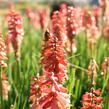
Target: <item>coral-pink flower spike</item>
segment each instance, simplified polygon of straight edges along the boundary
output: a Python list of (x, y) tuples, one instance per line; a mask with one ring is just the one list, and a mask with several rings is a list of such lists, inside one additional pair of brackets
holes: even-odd
[(84, 106), (80, 109), (104, 109), (102, 108), (103, 102), (103, 101), (102, 97), (99, 97), (99, 96), (101, 93), (100, 89), (95, 90), (93, 89), (92, 88), (93, 91), (85, 93), (82, 97), (82, 104)]
[[(51, 24), (52, 22), (51, 28), (48, 32), (48, 29), (45, 34), (45, 42), (43, 46), (42, 53), (41, 63), (42, 63), (44, 71), (44, 77), (42, 76), (38, 77), (38, 82), (31, 84), (31, 93), (30, 98), (32, 98), (32, 100), (30, 99), (32, 102), (32, 107), (37, 104), (38, 107), (41, 107), (38, 109), (49, 109), (47, 108), (54, 109), (66, 109), (69, 105), (69, 96), (67, 93), (67, 89), (64, 87), (62, 85), (65, 79), (66, 78), (67, 78), (66, 72), (67, 62), (65, 58), (65, 56), (63, 44), (63, 39), (64, 35), (61, 33), (64, 32), (62, 26), (63, 28), (62, 18), (61, 13), (56, 11), (53, 15)], [(35, 87), (39, 87), (39, 90), (35, 89)], [(40, 96), (38, 97), (37, 95), (39, 94)], [(37, 107), (33, 108), (36, 109)], [(40, 91), (40, 95), (39, 93)]]
[(20, 50), (23, 37), (24, 31), (23, 32), (22, 18), (20, 14), (13, 11), (14, 12), (10, 12), (7, 17), (8, 23), (8, 28), (9, 32), (8, 30), (8, 36), (9, 38), (7, 39), (10, 39), (13, 46), (13, 47), (15, 54), (16, 58), (19, 58), (20, 56)]
[(7, 64), (4, 62), (7, 60), (6, 53), (6, 46), (4, 40), (2, 38), (2, 34), (0, 32), (0, 67), (7, 67)]

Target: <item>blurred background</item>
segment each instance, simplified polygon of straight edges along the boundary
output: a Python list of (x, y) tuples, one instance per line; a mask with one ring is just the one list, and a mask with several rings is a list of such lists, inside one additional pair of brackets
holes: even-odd
[[(70, 3), (82, 5), (87, 4), (98, 4), (98, 0), (0, 0), (1, 3), (4, 3), (11, 1), (10, 2), (12, 1), (17, 3), (20, 2), (33, 2), (44, 3), (48, 3), (61, 2), (65, 1), (66, 2), (70, 2)], [(0, 4), (0, 6), (1, 5), (3, 4)]]
[(76, 6), (85, 6), (94, 5), (98, 5), (98, 0), (0, 0), (0, 15), (5, 14), (7, 10), (4, 9), (11, 7), (9, 6), (13, 6), (11, 5), (13, 4), (17, 5), (15, 7), (16, 10), (19, 9), (17, 10), (21, 9), (22, 10), (26, 8), (24, 7), (31, 6), (37, 8), (38, 7), (42, 5), (43, 5), (44, 8), (44, 5), (49, 5), (51, 7), (54, 5), (59, 4), (63, 2), (65, 2), (71, 5)]

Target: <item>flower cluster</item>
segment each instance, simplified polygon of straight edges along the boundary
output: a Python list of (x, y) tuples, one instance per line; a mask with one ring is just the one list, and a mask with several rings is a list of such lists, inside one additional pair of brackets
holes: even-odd
[(7, 67), (7, 64), (4, 62), (7, 60), (6, 53), (6, 46), (4, 40), (2, 38), (2, 34), (0, 32), (0, 67)]
[(99, 97), (100, 93), (101, 95), (101, 90), (99, 89), (96, 90), (92, 88), (90, 92), (85, 93), (82, 97), (82, 103), (83, 107), (80, 109), (102, 109), (103, 101), (102, 97)]
[(15, 12), (10, 12), (7, 17), (8, 23), (8, 33), (7, 37), (9, 37), (7, 39), (9, 44), (8, 44), (10, 48), (10, 42), (12, 44), (15, 54), (15, 55), (18, 59), (20, 56), (20, 50), (23, 37), (24, 32), (23, 29), (22, 22), (22, 18), (20, 14)]
[(82, 27), (85, 29), (91, 28), (90, 27), (94, 22), (95, 24), (95, 20), (94, 17), (91, 16), (91, 12), (89, 10), (85, 9), (81, 11), (83, 12), (81, 14), (82, 22)]
[(78, 22), (77, 19), (78, 21), (76, 14), (77, 9), (72, 7), (68, 7), (67, 18), (67, 34), (70, 40), (72, 40), (72, 36), (73, 38), (77, 33), (79, 26)]
[[(10, 86), (6, 76), (6, 74), (1, 72), (0, 75), (0, 84), (1, 82), (0, 86), (1, 84), (1, 89), (0, 90), (1, 90), (3, 95), (0, 95), (1, 96), (3, 96), (3, 99), (7, 100), (8, 98), (8, 93), (10, 90)], [(5, 41), (2, 39), (2, 35), (0, 32), (0, 68), (3, 69), (1, 68), (7, 67), (7, 65), (5, 61), (8, 59), (6, 55), (7, 53)]]
[(48, 26), (47, 25), (49, 18), (49, 11), (47, 9), (43, 9), (39, 11), (40, 21), (41, 28), (44, 29)]
[(40, 29), (40, 19), (38, 13), (33, 11), (29, 6), (26, 10), (26, 14), (29, 20), (30, 24), (32, 24), (36, 30)]
[(97, 66), (96, 62), (93, 58), (90, 62), (88, 69), (88, 74), (91, 80), (91, 87), (90, 92), (85, 93), (82, 97), (82, 106), (84, 106), (80, 109), (102, 109), (103, 105), (103, 101), (102, 97), (99, 97), (101, 93), (101, 90), (99, 89), (96, 90), (92, 87), (96, 84), (97, 70), (96, 72)]
[(77, 20), (78, 20), (78, 16), (77, 18), (76, 13), (77, 9), (72, 7), (68, 7), (67, 14), (67, 23), (66, 27), (67, 31), (67, 35), (69, 40), (70, 41), (66, 44), (70, 43), (69, 50), (68, 49), (66, 50), (72, 52), (70, 53), (75, 53), (76, 51), (76, 44), (75, 37), (77, 34), (79, 30), (79, 24)]
[[(98, 19), (101, 14), (101, 11), (99, 7), (95, 7), (92, 12), (91, 10), (90, 12), (87, 8), (85, 9), (80, 8), (76, 8), (72, 6), (68, 6), (65, 4), (61, 4), (60, 6), (60, 10), (59, 10), (62, 15), (63, 19), (63, 23), (64, 27), (61, 27), (65, 30), (64, 31), (63, 33), (65, 34), (64, 38), (65, 36), (65, 47), (67, 52), (71, 54), (76, 52), (77, 48), (76, 50), (76, 43), (75, 36), (82, 31), (85, 30), (86, 34), (89, 47), (90, 47), (90, 45), (94, 44), (101, 34), (101, 33), (98, 22), (99, 19)], [(79, 14), (76, 14), (77, 13)], [(69, 40), (66, 40), (67, 39)]]
[[(94, 10), (93, 11), (89, 11), (86, 7), (86, 9), (82, 8), (84, 9), (79, 8), (75, 8), (71, 6), (68, 6), (64, 4), (62, 4), (59, 11), (62, 13), (64, 22), (63, 21), (64, 25), (65, 36), (67, 36), (67, 38), (65, 38), (69, 40), (66, 40), (65, 46), (67, 52), (71, 54), (71, 53), (75, 53), (76, 51), (76, 45), (75, 36), (82, 31), (85, 30), (86, 34), (89, 47), (91, 46), (89, 45), (96, 43), (96, 40), (100, 37), (101, 33), (98, 22), (99, 19), (97, 18), (101, 15), (100, 11), (101, 12), (100, 8), (94, 8)], [(77, 13), (79, 14), (76, 14)]]
[(70, 7), (72, 6), (67, 6), (66, 4), (62, 4), (60, 7), (60, 13), (62, 13), (63, 17), (63, 22), (64, 20), (63, 24), (64, 22), (64, 28), (63, 26), (64, 30), (65, 36), (64, 35), (65, 39), (67, 39), (69, 40), (66, 40), (65, 47), (67, 52), (71, 54), (72, 53), (76, 52), (76, 44), (75, 37), (79, 31), (80, 30), (78, 20), (79, 17), (76, 15), (76, 13), (78, 10), (78, 8)]
[(34, 97), (34, 101), (32, 98), (32, 100), (30, 99), (32, 102), (32, 104), (31, 109), (35, 109), (38, 104), (39, 109), (45, 109), (49, 108), (54, 109), (66, 109), (69, 104), (69, 96), (67, 93), (67, 89), (62, 85), (67, 77), (66, 72), (67, 62), (65, 58), (64, 48), (63, 43), (63, 37), (61, 25), (62, 25), (62, 20), (61, 13), (56, 11), (56, 12), (53, 13), (52, 20), (51, 28), (48, 32), (47, 30), (45, 36), (45, 41), (42, 52), (42, 57), (41, 62), (43, 66), (44, 70), (44, 75), (46, 76), (40, 76), (39, 78), (35, 78), (35, 80), (31, 79), (34, 81), (31, 85), (30, 98)]
[(49, 18), (49, 11), (46, 7), (46, 9), (37, 10), (33, 11), (29, 6), (26, 10), (26, 14), (30, 22), (34, 27), (36, 30), (40, 29), (40, 28), (44, 29), (48, 26), (47, 25)]
[(98, 6), (94, 6), (92, 12), (92, 13), (95, 18), (96, 22), (96, 26), (99, 27), (99, 16), (101, 16), (101, 8)]
[(89, 49), (90, 47), (90, 45), (94, 44), (95, 42), (96, 44), (96, 40), (100, 37), (101, 33), (99, 27), (98, 20), (98, 16), (101, 15), (97, 12), (95, 12), (96, 10), (98, 9), (94, 10), (94, 12), (89, 11), (86, 9), (84, 11), (83, 9), (82, 16), (82, 27), (85, 29), (88, 43), (89, 45)]

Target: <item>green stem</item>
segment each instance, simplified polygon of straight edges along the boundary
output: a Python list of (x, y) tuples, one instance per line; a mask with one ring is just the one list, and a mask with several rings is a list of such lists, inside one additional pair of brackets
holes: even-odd
[(9, 53), (8, 58), (8, 72), (9, 78), (9, 82), (12, 84), (13, 79), (12, 81), (12, 75), (11, 62), (11, 55)]
[(88, 72), (88, 70), (76, 65), (70, 63), (70, 67), (71, 66), (75, 68), (79, 69), (83, 71)]
[(18, 74), (18, 78), (20, 81), (21, 75), (21, 63), (20, 58), (16, 60), (17, 64)]
[(13, 86), (15, 90), (17, 96), (18, 98), (20, 91), (20, 86), (22, 85), (17, 83), (21, 82), (21, 64), (20, 57), (18, 58), (16, 58), (16, 65), (17, 69), (16, 67), (17, 71), (15, 73), (15, 84), (13, 80)]

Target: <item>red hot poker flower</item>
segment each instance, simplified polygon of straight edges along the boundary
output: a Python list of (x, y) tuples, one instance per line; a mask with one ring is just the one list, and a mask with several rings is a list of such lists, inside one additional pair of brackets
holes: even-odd
[(76, 52), (77, 48), (76, 50), (76, 44), (75, 37), (78, 33), (80, 31), (80, 27), (79, 24), (80, 26), (79, 17), (77, 16), (80, 16), (75, 13), (77, 13), (81, 10), (78, 8), (71, 7), (69, 6), (67, 10), (67, 22), (66, 26), (67, 34), (68, 39), (69, 39), (66, 44), (67, 48), (66, 46), (66, 51), (71, 54), (75, 52)]
[(7, 64), (4, 62), (7, 60), (6, 53), (6, 46), (4, 40), (3, 41), (2, 36), (0, 32), (0, 67), (7, 67)]
[(102, 109), (102, 105), (103, 101), (101, 96), (100, 98), (99, 96), (101, 93), (100, 89), (97, 90), (91, 89), (91, 91), (84, 94), (82, 98), (82, 103), (83, 107), (80, 109)]
[(65, 15), (63, 16), (67, 16), (67, 8), (68, 8), (67, 4), (64, 3), (60, 5), (60, 10), (59, 11)]
[(101, 15), (101, 11), (100, 7), (96, 6), (94, 6), (92, 12), (95, 17), (99, 17)]
[[(62, 13), (56, 12), (55, 12), (52, 17), (52, 34), (50, 34), (49, 39), (46, 43), (43, 49), (42, 54), (42, 63), (44, 67), (44, 69), (46, 72), (50, 72), (51, 75), (51, 72), (54, 72), (54, 76), (55, 76), (61, 81), (63, 81), (63, 78), (67, 77), (66, 76), (66, 69), (67, 63), (65, 59), (65, 56), (63, 44), (63, 38), (64, 40), (63, 35), (64, 37), (63, 32), (63, 24), (61, 20), (62, 19), (61, 14)], [(49, 58), (49, 62), (48, 60)]]
[[(52, 20), (52, 26), (51, 30), (52, 32), (49, 37), (48, 41), (46, 42), (42, 52), (42, 64), (44, 68), (45, 76), (46, 74), (47, 80), (42, 84), (51, 87), (47, 89), (46, 88), (44, 96), (40, 99), (40, 103), (43, 108), (45, 109), (49, 107), (51, 107), (53, 109), (57, 109), (61, 107), (62, 109), (66, 108), (66, 107), (69, 103), (69, 97), (67, 93), (66, 95), (66, 89), (59, 83), (63, 83), (65, 78), (67, 77), (66, 74), (67, 61), (65, 60), (65, 56), (63, 44), (63, 36), (64, 38), (63, 31), (63, 20), (61, 14), (61, 13), (56, 11), (56, 12), (53, 13)], [(44, 93), (44, 90), (43, 91)]]
[(40, 19), (39, 15), (37, 11), (35, 12), (30, 8), (32, 7), (28, 7), (26, 10), (26, 14), (29, 20), (30, 24), (32, 24), (36, 30), (40, 29)]
[(67, 34), (70, 40), (73, 38), (71, 37), (74, 37), (77, 33), (79, 25), (78, 24), (76, 15), (76, 11), (77, 9), (72, 7), (68, 7), (67, 20)]
[(59, 10), (62, 15), (63, 19), (63, 28), (65, 36), (64, 37), (66, 42), (67, 36), (67, 12), (68, 8), (67, 4), (64, 3), (60, 5), (60, 10)]
[(8, 17), (8, 31), (9, 29), (8, 36), (10, 40), (11, 38), (11, 42), (13, 46), (16, 57), (19, 58), (20, 56), (20, 50), (23, 37), (22, 37), (24, 33), (22, 23), (22, 18), (20, 14), (15, 12), (11, 12), (9, 13), (7, 19)]
[(51, 79), (49, 79), (45, 78), (47, 79), (42, 81), (42, 83), (40, 80), (40, 87), (41, 97), (39, 98), (39, 102), (42, 109), (46, 109), (48, 108), (55, 109), (55, 107), (57, 107), (56, 109), (61, 109), (59, 108), (65, 109), (69, 104), (69, 97), (67, 93), (66, 95), (66, 90), (67, 92), (66, 88), (65, 88), (58, 82), (56, 78), (52, 75)]
[(42, 29), (44, 30), (47, 26), (49, 18), (49, 10), (47, 9), (41, 9), (43, 10), (39, 10), (38, 15), (39, 13), (40, 20), (40, 24)]
[(99, 18), (101, 14), (101, 8), (97, 6), (94, 6), (92, 12), (92, 13), (95, 18), (96, 22), (96, 26), (99, 27)]
[(7, 33), (6, 39), (7, 51), (8, 54), (13, 53), (14, 49), (13, 51), (12, 41), (11, 43), (11, 38), (10, 36), (9, 38)]
[(57, 108), (55, 109), (66, 109), (66, 108), (69, 104), (69, 98), (68, 94), (65, 93), (67, 92), (66, 88), (63, 87), (58, 81), (59, 81), (58, 78), (54, 77), (54, 74), (52, 74), (48, 76), (40, 76), (39, 78), (35, 78), (35, 76), (32, 80), (33, 82), (31, 84), (30, 99), (30, 101), (32, 101), (31, 109), (36, 109), (36, 107), (38, 107), (37, 109), (45, 109), (49, 108), (53, 109)]
[(97, 26), (93, 25), (92, 24), (88, 30), (87, 28), (87, 39), (90, 45), (96, 43), (97, 40), (100, 36), (101, 35), (100, 30)]
[(66, 38), (65, 39), (66, 35), (65, 24), (65, 18), (64, 20), (65, 17), (63, 13), (56, 11), (53, 13), (52, 20), (52, 32), (55, 38), (56, 37), (57, 37), (59, 41), (59, 42), (63, 43), (63, 42)]
[(91, 25), (95, 25), (96, 24), (95, 17), (92, 16), (90, 11), (86, 10), (88, 9), (83, 9), (81, 13), (82, 21), (82, 25), (83, 29), (87, 29), (90, 28)]
[[(66, 108), (69, 104), (69, 96), (67, 93), (67, 89), (62, 86), (62, 82), (63, 84), (65, 77), (66, 79), (66, 70), (67, 62), (65, 59), (64, 49), (63, 44), (63, 35), (61, 31), (62, 30), (61, 23), (62, 25), (61, 18), (62, 20), (61, 13), (59, 12), (54, 12), (53, 16), (52, 17), (52, 22), (51, 33), (49, 33), (49, 31), (46, 32), (45, 41), (42, 52), (42, 58), (41, 62), (43, 66), (44, 70), (44, 75), (46, 76), (40, 76), (38, 82), (36, 83), (33, 82), (32, 86), (31, 84), (31, 95), (29, 96), (33, 97), (34, 95), (33, 105), (30, 107), (34, 107), (33, 109), (37, 108), (35, 107), (36, 103), (40, 104), (38, 105), (39, 109), (45, 109), (49, 108), (54, 109), (66, 109)], [(40, 97), (35, 97), (38, 95), (40, 95)], [(37, 87), (39, 87), (38, 89), (37, 91)], [(38, 93), (39, 92), (41, 93)]]

